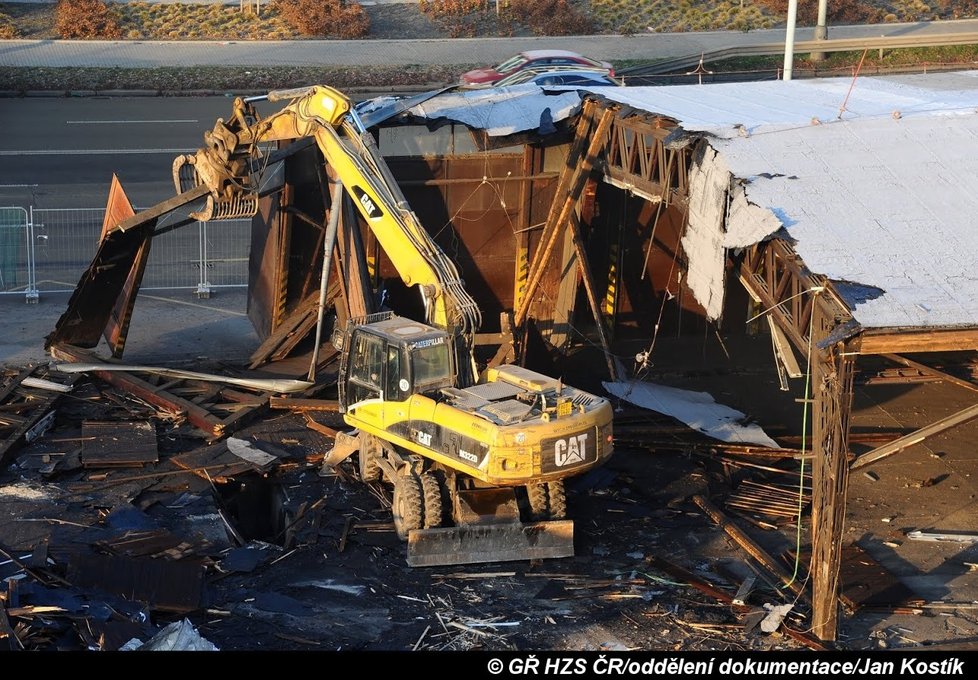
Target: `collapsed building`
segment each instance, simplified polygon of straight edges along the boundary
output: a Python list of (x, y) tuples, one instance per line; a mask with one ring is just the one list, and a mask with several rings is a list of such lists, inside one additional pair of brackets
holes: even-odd
[[(806, 553), (811, 594), (708, 501), (697, 496), (699, 506), (794, 592), (811, 600), (813, 633), (825, 642), (836, 638), (850, 473), (977, 417), (974, 405), (880, 444), (855, 456), (850, 424), (857, 364), (882, 358), (894, 365), (974, 392), (978, 384), (940, 365), (969, 362), (978, 346), (978, 296), (974, 295), (971, 217), (977, 210), (978, 91), (972, 73), (918, 79), (867, 78), (643, 88), (546, 89), (522, 86), (499, 91), (443, 92), (369, 102), (359, 107), (408, 202), (437, 243), (458, 265), (484, 319), (475, 341), (481, 365), (496, 366), (512, 360), (600, 389), (628, 402), (666, 414), (746, 455), (802, 462), (799, 485), (810, 504)], [(278, 174), (263, 186), (253, 220), (248, 313), (262, 341), (249, 368), (296, 379), (305, 376), (313, 350), (313, 374), (330, 376), (337, 353), (329, 344), (309, 348), (318, 320), (325, 198), (312, 144), (298, 142), (271, 151), (267, 163)], [(48, 343), (55, 357), (90, 364), (98, 360), (86, 351), (105, 337), (114, 359), (121, 359), (141, 275), (153, 236), (181, 225), (177, 220), (157, 228), (157, 218), (203, 200), (200, 188), (136, 215), (116, 183), (110, 196), (102, 244)], [(334, 261), (327, 288), (328, 321), (338, 325), (385, 305), (418, 319), (423, 313), (371, 232), (348, 204), (341, 213)], [(205, 400), (179, 396), (192, 375), (141, 378), (124, 366), (97, 364), (88, 371), (163, 408), (180, 413), (217, 441), (278, 400), (278, 386), (261, 382), (212, 389)], [(740, 349), (772, 355), (766, 380), (776, 379), (795, 409), (778, 412), (736, 375), (723, 391), (743, 412), (723, 408), (710, 397), (660, 384), (681, 366), (735, 366)], [(616, 428), (616, 445), (656, 448), (655, 434)], [(770, 529), (761, 506), (740, 505), (744, 521)]]

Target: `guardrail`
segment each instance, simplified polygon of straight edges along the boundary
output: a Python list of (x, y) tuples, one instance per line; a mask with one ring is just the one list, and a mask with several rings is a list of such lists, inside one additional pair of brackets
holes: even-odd
[[(796, 41), (794, 45), (794, 53), (860, 51), (867, 49), (890, 49), (972, 45), (978, 43), (978, 35), (972, 32), (961, 33), (941, 34), (918, 36), (910, 34), (906, 35)], [(620, 76), (662, 75), (681, 69), (696, 67), (700, 62), (709, 63), (737, 57), (781, 55), (785, 50), (785, 43), (781, 41), (751, 45), (744, 45), (703, 52), (616, 70), (616, 74)]]

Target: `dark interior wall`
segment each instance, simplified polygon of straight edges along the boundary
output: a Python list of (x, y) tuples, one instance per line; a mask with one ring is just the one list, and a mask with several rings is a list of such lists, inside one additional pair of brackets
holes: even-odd
[[(734, 332), (744, 332), (748, 298), (736, 275), (737, 254), (728, 254), (724, 314), (718, 321), (707, 323), (704, 310), (685, 285), (686, 256), (680, 245), (685, 221), (685, 206), (680, 202), (658, 208), (658, 204), (603, 182), (598, 182), (588, 238), (588, 254), (605, 310), (611, 304), (615, 310), (615, 335), (625, 338), (649, 333), (658, 321), (660, 333), (701, 335), (713, 326)], [(586, 325), (592, 316), (583, 297), (579, 296), (575, 311), (578, 322)], [(617, 274), (614, 278), (608, 275), (613, 266)]]
[[(440, 246), (458, 265), (468, 289), (483, 310), (483, 331), (490, 332), (499, 330), (499, 313), (513, 309), (519, 234), (523, 224), (529, 224), (549, 207), (553, 180), (527, 180), (531, 197), (525, 204), (521, 203), (521, 180), (513, 178), (524, 177), (524, 155), (510, 154), (451, 156), (436, 158), (388, 158), (388, 163), (405, 196), (422, 223)], [(409, 305), (418, 295), (405, 291), (387, 255), (380, 254), (379, 272), (393, 300), (405, 295)], [(373, 236), (367, 233), (368, 250), (375, 250)]]
[(319, 288), (322, 259), (322, 239), (324, 232), (328, 188), (323, 186), (321, 169), (324, 163), (322, 156), (316, 147), (308, 147), (286, 161), (285, 183), (293, 189), (292, 207), (296, 212), (288, 213), (289, 243), (287, 273), (286, 314), (292, 311), (307, 297)]
[[(499, 313), (514, 309), (514, 291), (521, 282), (518, 265), (520, 253), (535, 253), (552, 204), (557, 181), (554, 173), (539, 177), (546, 168), (559, 167), (568, 144), (545, 147), (526, 145), (520, 153), (469, 154), (422, 157), (394, 157), (386, 159), (410, 206), (441, 247), (456, 261), (468, 288), (484, 312), (483, 332), (499, 331)], [(660, 333), (701, 335), (714, 326), (738, 333), (745, 329), (748, 301), (730, 260), (724, 317), (716, 324), (707, 324), (701, 308), (684, 284), (685, 257), (680, 244), (685, 215), (681, 202), (658, 210), (657, 204), (601, 181), (591, 182), (580, 205), (587, 251), (602, 308), (608, 323), (613, 310), (615, 338), (647, 337), (659, 321)], [(325, 219), (324, 199), (316, 165), (322, 161), (317, 150), (311, 147), (287, 161), (283, 190), (263, 199), (259, 215), (255, 216), (252, 236), (249, 316), (262, 339), (273, 331), (279, 321), (318, 286), (321, 230), (281, 208), (287, 203), (320, 225)], [(421, 319), (423, 315), (417, 290), (407, 290), (387, 256), (380, 251), (372, 234), (363, 226), (368, 257), (388, 295), (388, 301), (399, 313)], [(541, 282), (532, 315), (536, 320), (546, 317), (557, 297), (561, 278), (559, 265), (562, 239)], [(593, 329), (593, 317), (583, 290), (578, 290), (573, 324), (582, 330)]]

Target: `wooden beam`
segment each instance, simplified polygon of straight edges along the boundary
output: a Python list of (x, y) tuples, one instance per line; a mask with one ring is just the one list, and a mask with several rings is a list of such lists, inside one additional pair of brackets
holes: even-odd
[(171, 211), (186, 205), (207, 195), (209, 191), (205, 185), (200, 185), (196, 187), (157, 204), (150, 208), (127, 218), (112, 226), (104, 225), (102, 240), (118, 231), (123, 232), (155, 222), (160, 217)]
[(807, 599), (807, 595), (800, 581), (790, 577), (779, 564), (750, 537), (746, 533), (733, 523), (715, 506), (703, 496), (697, 495), (693, 497), (693, 501), (749, 555), (782, 581), (791, 591), (800, 597)]
[(677, 579), (724, 604), (732, 605), (736, 604), (734, 596), (704, 579), (681, 567), (656, 556), (646, 557), (646, 562), (652, 567), (661, 571)]
[(950, 329), (918, 329), (892, 329), (867, 330), (851, 345), (851, 349), (863, 355), (872, 354), (914, 353), (973, 350), (978, 349), (978, 328)]
[(930, 437), (962, 424), (978, 418), (978, 403), (906, 435), (874, 449), (858, 457), (852, 464), (850, 469), (854, 470), (868, 465), (890, 456), (910, 446), (917, 444)]
[(885, 354), (884, 357), (889, 360), (917, 370), (921, 372), (935, 377), (942, 381), (948, 382), (973, 391), (978, 391), (978, 384), (967, 380), (962, 379), (945, 372), (896, 354)]
[[(579, 154), (568, 156), (568, 164), (563, 171), (557, 194), (544, 230), (548, 237), (534, 256), (529, 282), (521, 304), (514, 316), (514, 325), (521, 326), (526, 319), (537, 287), (546, 268), (562, 226), (566, 224), (576, 209), (581, 193), (597, 159), (607, 143), (609, 130), (617, 111), (617, 106), (604, 110), (587, 146), (587, 150), (582, 158)], [(575, 148), (580, 148), (578, 144), (581, 140), (575, 140)], [(582, 125), (578, 126), (578, 134), (582, 132)]]

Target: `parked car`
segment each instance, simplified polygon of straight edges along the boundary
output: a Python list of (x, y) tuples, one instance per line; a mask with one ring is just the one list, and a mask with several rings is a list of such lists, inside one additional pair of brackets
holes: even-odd
[(596, 86), (619, 86), (623, 84), (612, 77), (609, 70), (601, 68), (594, 68), (586, 69), (578, 67), (564, 66), (566, 67), (535, 67), (519, 71), (503, 78), (493, 83), (492, 87), (501, 87), (528, 83), (543, 86), (573, 86), (577, 85)]
[(512, 57), (493, 67), (480, 68), (462, 74), (460, 81), (462, 85), (473, 86), (488, 86), (505, 77), (525, 68), (545, 66), (577, 66), (587, 68), (604, 68), (613, 76), (613, 68), (610, 63), (593, 59), (571, 51), (563, 50), (529, 50)]

